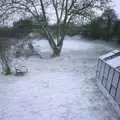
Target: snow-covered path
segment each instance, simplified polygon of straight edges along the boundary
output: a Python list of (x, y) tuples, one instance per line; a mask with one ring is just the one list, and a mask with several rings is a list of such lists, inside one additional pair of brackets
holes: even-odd
[(109, 102), (103, 95), (99, 90), (96, 84), (95, 75), (95, 70), (98, 56), (111, 50), (115, 48), (103, 42), (97, 42), (83, 41), (81, 40), (77, 41), (78, 37), (68, 38), (71, 39), (75, 39), (74, 41), (70, 40), (65, 42), (62, 55), (60, 57), (51, 59), (40, 59), (36, 57), (32, 57), (26, 60), (25, 59), (26, 64), (29, 68), (29, 73), (22, 77), (16, 77), (14, 76), (10, 77), (0, 76), (0, 120), (120, 120), (117, 114), (113, 109)]

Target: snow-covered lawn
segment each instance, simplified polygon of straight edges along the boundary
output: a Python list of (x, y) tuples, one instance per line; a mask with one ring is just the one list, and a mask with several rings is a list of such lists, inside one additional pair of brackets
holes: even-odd
[[(97, 57), (113, 49), (116, 48), (101, 41), (93, 41), (83, 40), (78, 37), (66, 37), (67, 40), (64, 41), (64, 44), (62, 54), (60, 57), (51, 59), (47, 58), (41, 59), (37, 57), (31, 57), (28, 59), (24, 59), (24, 62), (30, 71), (24, 76), (20, 77), (10, 76), (5, 77), (5, 76), (0, 75), (0, 120), (120, 120), (117, 114), (113, 109), (111, 105), (107, 99), (103, 95), (99, 90), (96, 84), (95, 75), (96, 66), (97, 62)], [(46, 55), (49, 50), (49, 46), (46, 41), (39, 41), (33, 43), (37, 50), (39, 50), (39, 45), (42, 55), (44, 51)]]

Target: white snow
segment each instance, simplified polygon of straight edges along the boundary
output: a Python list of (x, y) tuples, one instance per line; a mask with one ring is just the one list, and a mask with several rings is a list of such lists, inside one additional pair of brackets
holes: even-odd
[[(29, 72), (24, 76), (20, 77), (12, 76), (6, 76), (0, 75), (0, 120), (120, 120), (117, 113), (113, 109), (109, 102), (98, 89), (95, 78), (95, 73), (97, 61), (97, 57), (115, 48), (106, 43), (97, 41), (93, 42), (86, 40), (85, 41), (78, 37), (66, 37), (67, 40), (64, 41), (63, 51), (61, 56), (57, 58), (45, 59), (41, 59), (37, 57), (31, 57), (28, 59), (24, 59), (24, 62), (27, 67)], [(42, 41), (37, 41), (33, 44), (35, 45), (38, 51), (38, 46), (41, 46), (40, 50), (46, 54), (48, 52), (49, 46), (46, 41), (40, 40)]]
[(47, 40), (43, 39), (39, 40), (40, 39), (35, 39), (33, 42), (34, 47), (38, 50), (36, 51), (45, 52), (50, 52), (51, 50), (51, 49)]
[(63, 50), (66, 51), (64, 50), (69, 51), (77, 51), (81, 50), (86, 51), (84, 50), (92, 49), (92, 46), (90, 42), (86, 40), (80, 40), (80, 37), (76, 36), (72, 37), (68, 37), (68, 35), (65, 39), (63, 46)]
[(120, 66), (120, 56), (119, 56), (117, 57), (116, 57), (112, 59), (106, 61), (106, 63), (110, 65), (115, 68)]

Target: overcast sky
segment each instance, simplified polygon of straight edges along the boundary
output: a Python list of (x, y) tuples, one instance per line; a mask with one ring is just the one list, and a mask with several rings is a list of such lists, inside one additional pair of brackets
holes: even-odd
[(112, 0), (113, 2), (113, 6), (116, 11), (117, 15), (118, 13), (119, 19), (120, 17), (120, 0)]
[[(120, 18), (120, 0), (112, 0), (112, 5), (111, 3), (112, 8), (114, 8), (119, 18)], [(19, 18), (16, 14), (15, 17), (12, 16), (11, 23), (9, 20), (9, 24), (7, 23), (5, 24), (11, 25), (12, 25), (13, 20), (12, 19), (16, 20), (20, 19)], [(52, 16), (52, 15), (51, 14), (51, 16)]]

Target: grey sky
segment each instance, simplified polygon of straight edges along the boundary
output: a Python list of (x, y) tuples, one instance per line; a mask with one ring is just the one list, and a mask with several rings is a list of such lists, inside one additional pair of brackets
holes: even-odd
[(120, 0), (112, 0), (113, 2), (113, 6), (116, 11), (117, 15), (118, 13), (119, 19), (120, 17)]
[[(119, 17), (120, 19), (120, 0), (112, 0), (112, 5), (111, 5), (115, 10), (117, 14)], [(12, 16), (10, 21), (8, 22), (10, 23), (6, 23), (4, 24), (12, 25), (12, 23), (14, 20), (18, 20), (19, 18), (18, 14), (17, 16), (16, 14), (14, 17)], [(52, 16), (52, 15), (51, 14), (51, 16)], [(54, 17), (53, 16), (53, 18), (54, 18)]]

